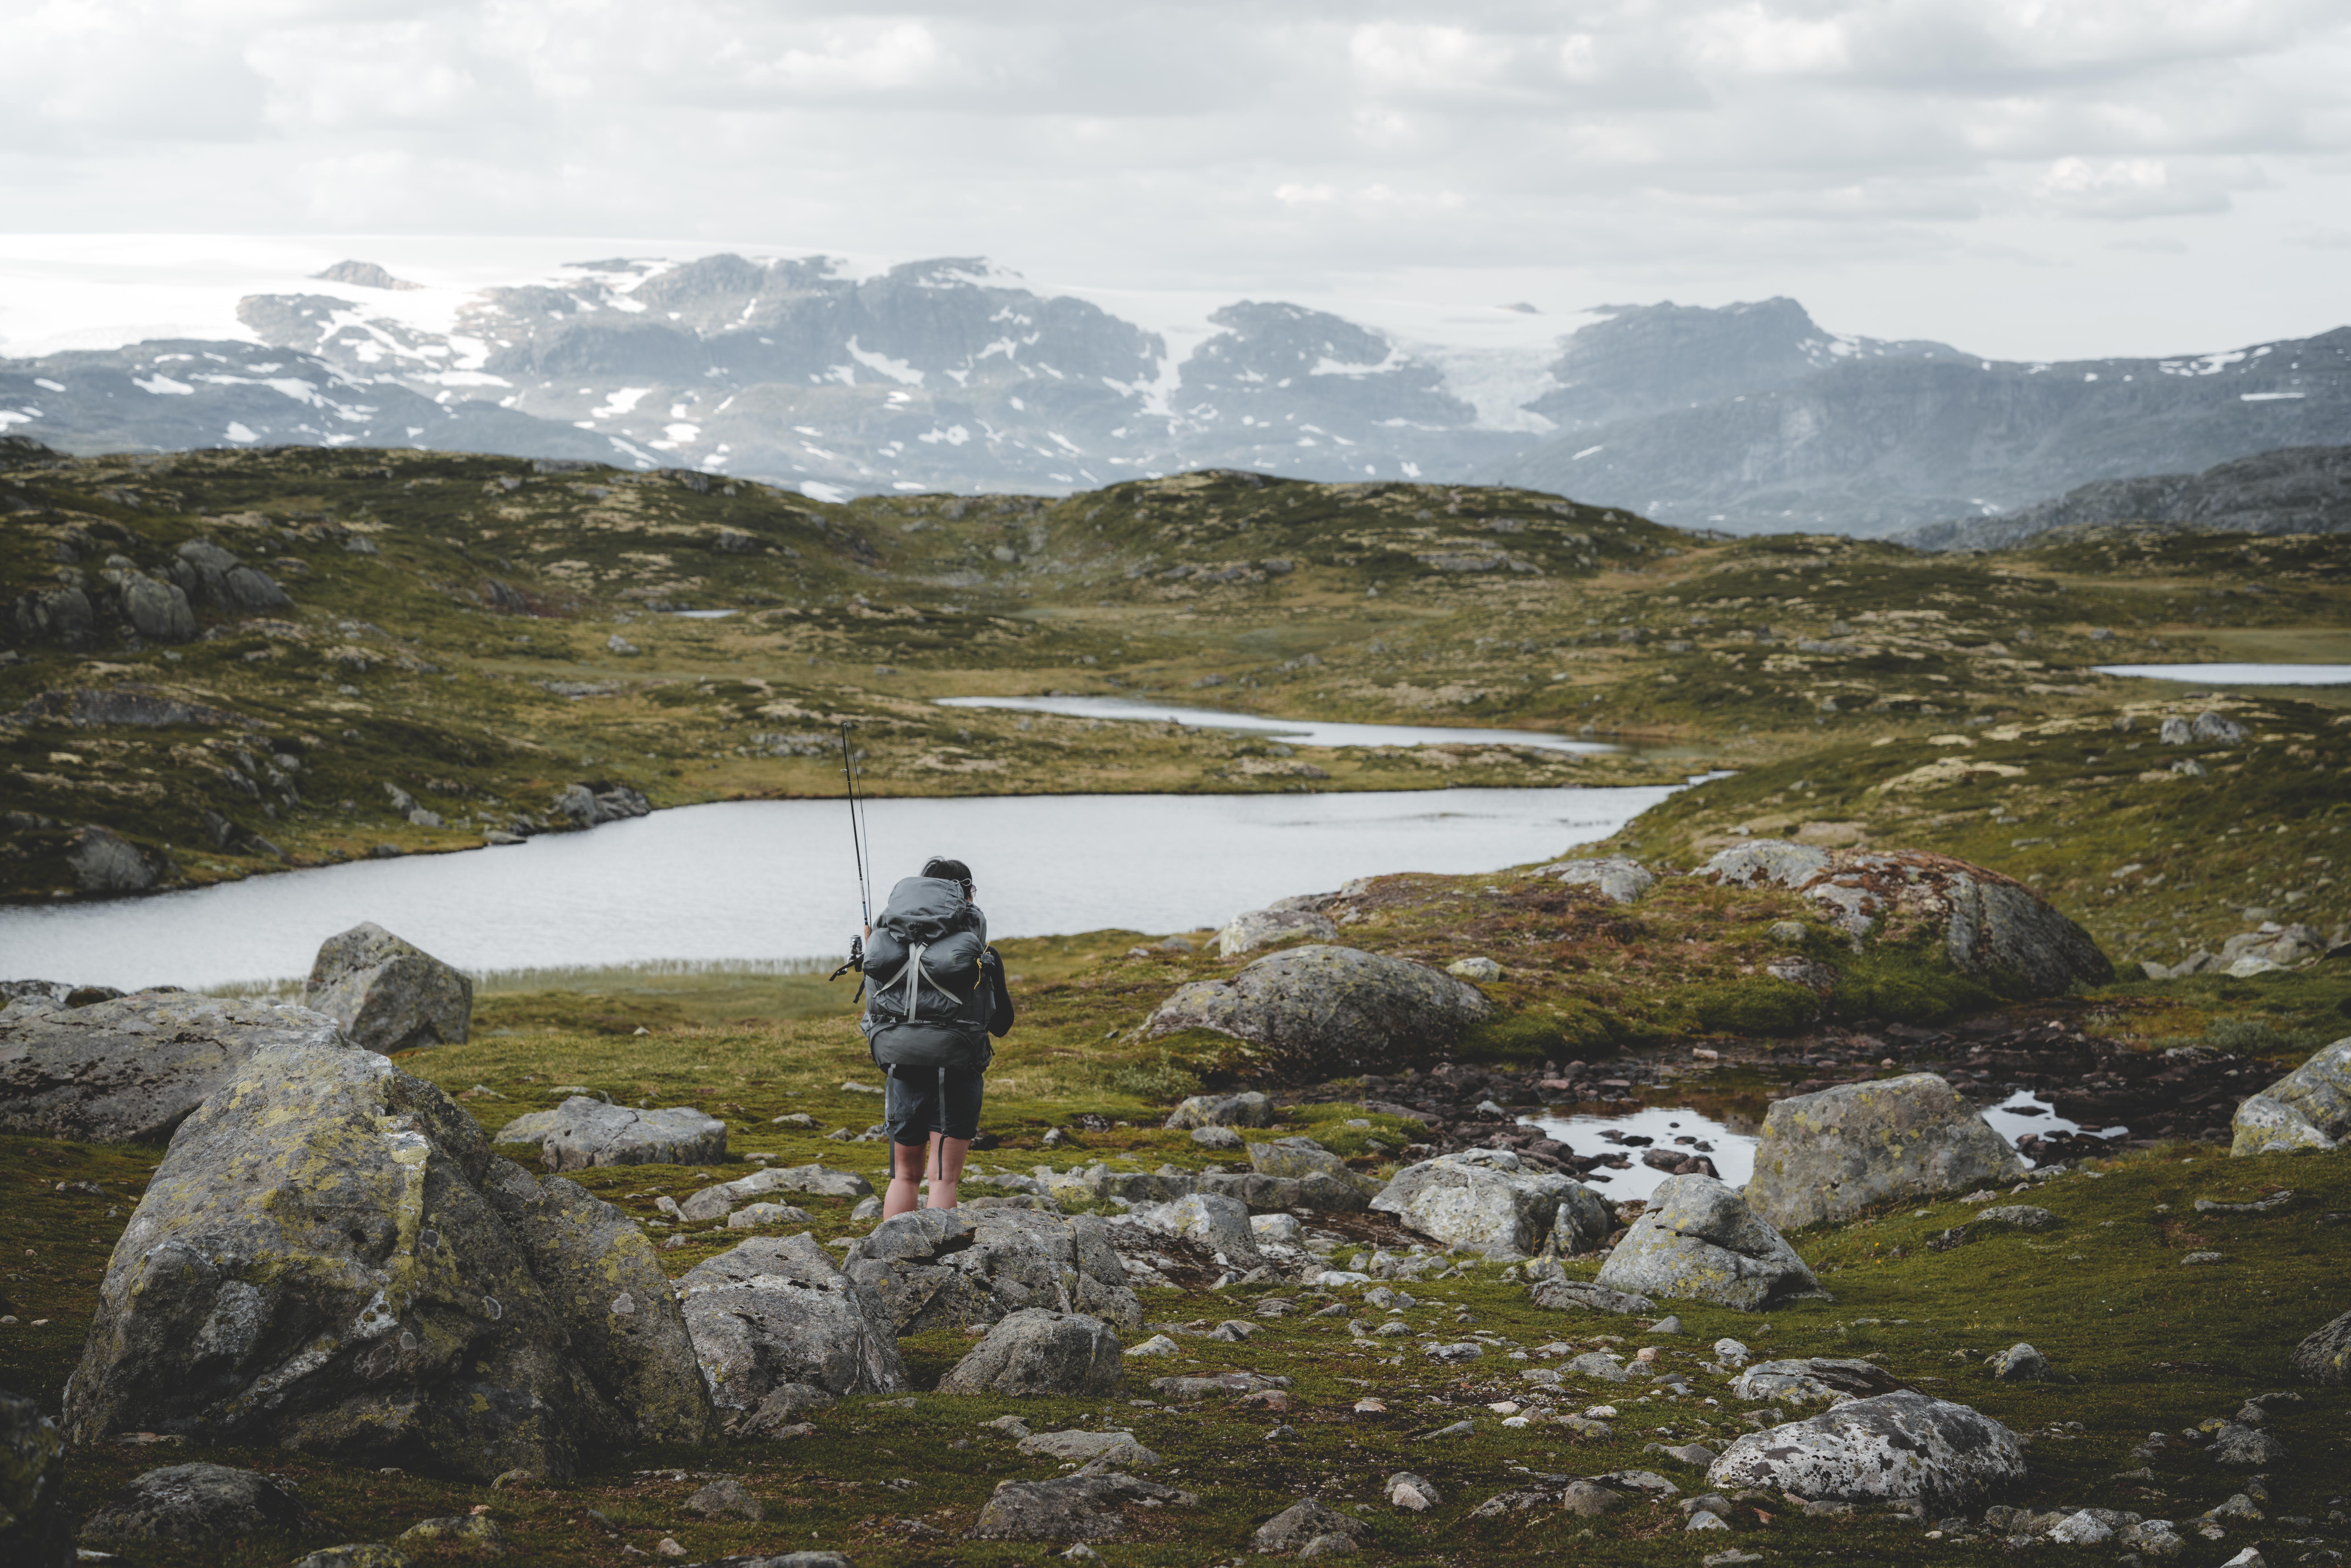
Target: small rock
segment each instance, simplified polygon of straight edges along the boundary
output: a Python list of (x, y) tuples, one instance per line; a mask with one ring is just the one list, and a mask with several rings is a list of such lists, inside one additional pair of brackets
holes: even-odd
[(684, 1505), (690, 1511), (710, 1518), (733, 1517), (758, 1521), (764, 1517), (764, 1509), (757, 1498), (738, 1479), (721, 1477), (707, 1483), (689, 1497)]
[(2086, 1510), (2069, 1515), (2047, 1531), (2047, 1538), (2062, 1544), (2083, 1546), (2104, 1543), (2113, 1538), (2114, 1531)]
[(1102, 1320), (1083, 1314), (1026, 1308), (1003, 1318), (939, 1383), (941, 1394), (995, 1394), (1018, 1397), (1113, 1393), (1123, 1381), (1121, 1348), (1114, 1333)]
[(1443, 1500), (1441, 1491), (1435, 1483), (1411, 1472), (1398, 1472), (1389, 1477), (1384, 1484), (1387, 1500), (1392, 1505), (1417, 1512), (1440, 1505)]
[(1250, 1541), (1259, 1553), (1296, 1553), (1319, 1538), (1335, 1536), (1353, 1543), (1370, 1533), (1370, 1524), (1357, 1517), (1346, 1514), (1313, 1500), (1302, 1500), (1274, 1516), (1254, 1532)]
[(1657, 1335), (1678, 1335), (1684, 1332), (1681, 1321), (1677, 1315), (1669, 1315), (1652, 1323), (1646, 1332)]
[(392, 1544), (381, 1542), (342, 1544), (320, 1549), (299, 1560), (293, 1568), (412, 1568), (413, 1559)]
[(1032, 1482), (1011, 1480), (999, 1483), (981, 1511), (972, 1535), (982, 1540), (1100, 1540), (1124, 1533), (1127, 1525), (1122, 1504), (1188, 1507), (1197, 1505), (1196, 1495), (1113, 1472)]
[(2029, 1343), (2021, 1343), (1990, 1358), (1986, 1364), (1995, 1378), (2014, 1381), (2041, 1380), (2049, 1376), (2050, 1369), (2045, 1357)]
[(2273, 1435), (2256, 1428), (2231, 1423), (2221, 1427), (2207, 1451), (2215, 1463), (2237, 1469), (2260, 1469), (2283, 1463), (2288, 1457), (2288, 1448)]
[(394, 1542), (423, 1546), (451, 1545), (473, 1550), (487, 1556), (501, 1553), (505, 1549), (504, 1537), (497, 1525), (485, 1513), (426, 1519), (396, 1537)]
[(1492, 982), (1500, 978), (1503, 973), (1502, 967), (1492, 958), (1480, 956), (1461, 958), (1446, 966), (1446, 972), (1459, 978), (1479, 983)]
[(1710, 1511), (1699, 1510), (1692, 1514), (1685, 1527), (1686, 1531), (1728, 1531), (1730, 1527), (1724, 1520)]
[(1244, 1141), (1238, 1134), (1228, 1127), (1220, 1125), (1208, 1125), (1194, 1129), (1190, 1134), (1191, 1142), (1207, 1148), (1227, 1151), (1238, 1150), (1245, 1146)]

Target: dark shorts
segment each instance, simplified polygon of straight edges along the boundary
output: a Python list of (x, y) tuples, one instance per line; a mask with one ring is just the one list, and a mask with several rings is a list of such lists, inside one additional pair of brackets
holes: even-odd
[(892, 1143), (903, 1145), (924, 1145), (933, 1132), (967, 1141), (977, 1136), (984, 1092), (984, 1073), (967, 1069), (900, 1066), (888, 1068), (885, 1082), (884, 1127)]

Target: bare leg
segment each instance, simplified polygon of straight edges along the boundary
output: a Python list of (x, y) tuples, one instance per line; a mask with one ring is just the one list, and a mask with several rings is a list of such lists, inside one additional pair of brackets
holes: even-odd
[(958, 1186), (970, 1145), (970, 1140), (951, 1138), (934, 1133), (930, 1144), (931, 1173), (927, 1207), (943, 1209), (956, 1207), (958, 1199)]
[(884, 1219), (910, 1211), (920, 1206), (919, 1185), (923, 1177), (926, 1149), (923, 1146), (893, 1143), (893, 1172), (887, 1186), (883, 1213)]

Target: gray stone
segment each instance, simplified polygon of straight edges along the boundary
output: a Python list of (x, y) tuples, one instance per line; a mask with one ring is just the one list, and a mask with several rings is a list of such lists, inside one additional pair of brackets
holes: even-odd
[(2321, 1385), (2341, 1385), (2351, 1382), (2351, 1312), (2335, 1318), (2302, 1341), (2292, 1354), (2289, 1364), (2294, 1375), (2305, 1382)]
[(505, 1537), (496, 1522), (486, 1514), (469, 1514), (426, 1519), (396, 1536), (394, 1544), (410, 1544), (423, 1550), (446, 1546), (472, 1552), (478, 1555), (502, 1555), (505, 1550)]
[(1592, 1282), (1569, 1279), (1542, 1280), (1531, 1288), (1531, 1297), (1536, 1306), (1553, 1311), (1586, 1311), (1625, 1315), (1655, 1312), (1656, 1303), (1647, 1297), (1604, 1289)]
[(2006, 1205), (1985, 1208), (1971, 1223), (1975, 1225), (2007, 1225), (2018, 1228), (2036, 1231), (2057, 1228), (2064, 1222), (2051, 1211), (2038, 1207), (2026, 1205)]
[(294, 1564), (294, 1568), (412, 1568), (413, 1559), (389, 1542), (356, 1542), (326, 1547), (310, 1553)]
[(812, 1223), (812, 1216), (797, 1207), (771, 1202), (757, 1202), (727, 1216), (726, 1228), (747, 1229), (768, 1226), (802, 1225)]
[(2331, 1150), (2351, 1135), (2351, 1038), (2342, 1039), (2314, 1053), (2302, 1066), (2241, 1103), (2235, 1115), (2231, 1155), (2243, 1155), (2303, 1149)]
[(1631, 1293), (1714, 1302), (1743, 1311), (1757, 1311), (1794, 1299), (1832, 1299), (1777, 1229), (1752, 1213), (1736, 1193), (1714, 1178), (1694, 1175), (1666, 1177), (1655, 1190), (1645, 1211), (1608, 1257), (1594, 1282), (1604, 1288)]
[(2290, 1455), (2285, 1446), (2272, 1434), (2256, 1427), (2231, 1423), (2223, 1426), (2214, 1437), (2206, 1452), (2215, 1463), (2237, 1469), (2262, 1469), (2285, 1461)]
[(1108, 1323), (1089, 1315), (1031, 1308), (1015, 1312), (995, 1324), (982, 1339), (939, 1383), (939, 1393), (950, 1395), (995, 1395), (1017, 1397), (1101, 1395), (1115, 1392), (1123, 1382), (1123, 1361), (1119, 1341)]
[(1478, 989), (1424, 964), (1332, 945), (1311, 944), (1271, 954), (1248, 964), (1229, 981), (1199, 981), (1182, 987), (1155, 1011), (1144, 1027), (1146, 1040), (1193, 1027), (1228, 1036), (1238, 1042), (1235, 1054), (1263, 1072), (1283, 1081), (1306, 1082), (1384, 1064), (1407, 1053), (1424, 1056), (1442, 1050), (1491, 1014), (1491, 1006)]
[(697, 1442), (707, 1435), (711, 1415), (701, 1380), (680, 1364), (684, 1323), (641, 1228), (570, 1182), (538, 1179), (493, 1154), (478, 1123), (441, 1091), (370, 1052), (294, 1043), (260, 1050), (182, 1124), (115, 1249), (65, 1411), (68, 1437), (86, 1445), (141, 1428), (217, 1443), (291, 1448), (355, 1464), (392, 1464), (486, 1479), (513, 1469), (563, 1479), (587, 1453), (640, 1442)]
[(1907, 1386), (1891, 1374), (1865, 1360), (1830, 1358), (1802, 1358), (1760, 1362), (1741, 1372), (1729, 1385), (1734, 1396), (1750, 1401), (1799, 1404), (1833, 1403), (1843, 1398), (1864, 1397), (1895, 1391)]
[(1414, 1229), (1453, 1246), (1475, 1248), (1489, 1257), (1518, 1258), (1530, 1255), (1556, 1235), (1561, 1252), (1591, 1251), (1614, 1227), (1604, 1203), (1574, 1178), (1532, 1166), (1508, 1150), (1473, 1149), (1442, 1155), (1402, 1168), (1370, 1203), (1373, 1209), (1395, 1215)]
[(1336, 939), (1339, 927), (1327, 916), (1315, 911), (1264, 909), (1237, 915), (1218, 934), (1217, 946), (1220, 956), (1234, 956), (1272, 945), (1302, 937), (1322, 943)]
[(1001, 1481), (982, 1509), (972, 1534), (982, 1540), (1094, 1541), (1121, 1535), (1128, 1529), (1124, 1505), (1192, 1507), (1199, 1500), (1194, 1494), (1115, 1472), (1034, 1482), (1013, 1480)]
[(2046, 1539), (2061, 1544), (2081, 1546), (2102, 1544), (2113, 1539), (2115, 1531), (2087, 1511), (2080, 1511), (2067, 1516), (2046, 1532)]
[(0, 1015), (0, 1132), (109, 1142), (163, 1140), (204, 1099), (234, 1076), (257, 1051), (286, 1044), (342, 1050), (346, 1042), (334, 1019), (291, 1004), (214, 998), (191, 992), (143, 992), (70, 1009), (13, 1008)]
[(808, 1384), (788, 1383), (777, 1385), (749, 1413), (736, 1412), (727, 1415), (726, 1424), (728, 1435), (744, 1437), (781, 1436), (786, 1428), (799, 1425), (804, 1413), (837, 1403), (836, 1396), (825, 1390)]
[(1138, 1205), (1129, 1212), (1134, 1222), (1155, 1232), (1191, 1239), (1223, 1255), (1232, 1265), (1245, 1270), (1261, 1266), (1265, 1260), (1259, 1251), (1257, 1234), (1248, 1209), (1239, 1200), (1215, 1195), (1196, 1193), (1165, 1205)]
[(1629, 1375), (1620, 1359), (1608, 1352), (1590, 1352), (1574, 1357), (1563, 1365), (1562, 1371), (1614, 1383), (1623, 1383), (1629, 1380)]
[(2061, 993), (2075, 982), (2096, 983), (2113, 978), (2112, 966), (2086, 933), (2023, 884), (1995, 872), (1924, 852), (1827, 851), (1782, 841), (1756, 840), (1717, 853), (1698, 873), (1729, 885), (1788, 888), (1816, 906), (1857, 946), (1907, 944), (1923, 936), (1938, 939), (1952, 966), (1970, 975), (2000, 978), (2011, 988), (2033, 996)]
[(151, 890), (175, 873), (165, 858), (151, 854), (110, 830), (91, 823), (73, 828), (65, 857), (81, 891), (102, 894), (135, 893)]
[(1367, 1208), (1372, 1199), (1364, 1182), (1352, 1178), (1344, 1179), (1319, 1171), (1301, 1177), (1273, 1176), (1253, 1171), (1243, 1173), (1204, 1173), (1191, 1181), (1196, 1191), (1236, 1198), (1254, 1213), (1268, 1213), (1299, 1209), (1354, 1212)]
[(1277, 1178), (1306, 1179), (1319, 1174), (1341, 1183), (1364, 1188), (1367, 1198), (1381, 1190), (1381, 1184), (1361, 1176), (1348, 1169), (1342, 1158), (1307, 1137), (1295, 1137), (1253, 1142), (1247, 1146), (1253, 1171)]
[(1140, 1328), (1144, 1316), (1102, 1220), (1090, 1217), (1066, 1218), (1036, 1210), (993, 1208), (976, 1210), (917, 1209), (885, 1220), (845, 1253), (842, 1265), (850, 1276), (874, 1291), (898, 1334), (998, 1321), (1024, 1309), (1045, 1308), (1092, 1314), (1129, 1329)]
[(724, 1122), (695, 1108), (680, 1107), (638, 1110), (579, 1094), (563, 1101), (539, 1130), (542, 1158), (548, 1168), (558, 1172), (593, 1166), (647, 1164), (686, 1165), (720, 1161), (726, 1157), (726, 1128)]
[(101, 571), (100, 579), (112, 589), (121, 612), (141, 638), (152, 643), (178, 643), (194, 640), (198, 631), (193, 612), (183, 590), (175, 584), (162, 581), (126, 567)]
[(1776, 1101), (1769, 1107), (1755, 1154), (1755, 1174), (1744, 1192), (1756, 1215), (1782, 1228), (1849, 1218), (1881, 1201), (2015, 1180), (2031, 1167), (1940, 1076), (1917, 1072), (1895, 1079), (1844, 1085)]
[(2047, 1359), (2030, 1343), (2020, 1343), (1990, 1358), (1986, 1365), (1995, 1378), (2010, 1381), (2037, 1381), (2049, 1377), (2050, 1370)]
[(200, 1462), (150, 1469), (125, 1484), (81, 1526), (79, 1540), (99, 1545), (133, 1546), (163, 1543), (198, 1547), (225, 1544), (256, 1533), (300, 1534), (315, 1528), (308, 1511), (274, 1479), (254, 1471)]
[(1202, 1095), (1189, 1097), (1181, 1102), (1164, 1124), (1170, 1129), (1213, 1127), (1264, 1127), (1272, 1124), (1273, 1115), (1271, 1102), (1263, 1092), (1250, 1092), (1228, 1096)]
[(76, 1561), (71, 1521), (64, 1508), (66, 1442), (54, 1423), (42, 1415), (34, 1401), (0, 1391), (0, 1561), (30, 1568), (60, 1568)]
[(1629, 904), (1636, 901), (1656, 884), (1656, 875), (1635, 861), (1625, 856), (1577, 859), (1552, 862), (1535, 868), (1533, 875), (1549, 877), (1569, 885), (1591, 886), (1614, 904)]
[(764, 1518), (764, 1509), (758, 1498), (737, 1478), (720, 1477), (705, 1484), (686, 1500), (684, 1508), (706, 1518), (738, 1518), (757, 1522)]
[(902, 1393), (910, 1387), (893, 1325), (878, 1297), (845, 1274), (826, 1249), (803, 1232), (788, 1238), (754, 1238), (695, 1267), (677, 1282), (695, 1358), (717, 1408), (737, 1414), (758, 1410), (779, 1386), (802, 1385), (833, 1396)]
[(1472, 1518), (1498, 1518), (1538, 1509), (1556, 1508), (1581, 1518), (1599, 1518), (1623, 1505), (1625, 1494), (1595, 1480), (1579, 1478), (1559, 1478), (1541, 1486), (1499, 1494), (1486, 1500), (1471, 1511)]
[(1072, 1429), (1031, 1435), (1018, 1441), (1017, 1451), (1031, 1457), (1040, 1456), (1080, 1463), (1082, 1473), (1095, 1473), (1104, 1469), (1127, 1470), (1155, 1468), (1163, 1461), (1159, 1456), (1143, 1446), (1131, 1432), (1120, 1430), (1081, 1430)]
[(1367, 1521), (1312, 1500), (1301, 1500), (1271, 1518), (1253, 1533), (1250, 1542), (1257, 1552), (1275, 1554), (1298, 1552), (1319, 1537), (1336, 1535), (1354, 1542), (1369, 1536), (1371, 1528)]
[(1976, 1410), (1903, 1390), (1850, 1402), (1802, 1421), (1738, 1437), (1708, 1471), (1708, 1483), (1725, 1491), (1749, 1487), (1784, 1491), (1802, 1498), (1858, 1504), (1905, 1499), (1923, 1503), (1930, 1519), (1971, 1512), (2014, 1489), (2027, 1473), (2022, 1444), (2012, 1431)]
[(2237, 721), (2207, 710), (2199, 714), (2189, 726), (2193, 740), (2208, 744), (2232, 746), (2242, 740), (2245, 733), (2243, 727)]
[(1436, 1483), (1413, 1472), (1398, 1472), (1388, 1477), (1384, 1485), (1384, 1491), (1391, 1504), (1416, 1511), (1424, 1511), (1443, 1502), (1443, 1494)]
[(1489, 957), (1480, 956), (1461, 958), (1446, 965), (1445, 973), (1473, 983), (1489, 983), (1499, 979), (1504, 972), (1500, 965)]
[(329, 938), (319, 948), (305, 989), (305, 1004), (339, 1020), (354, 1045), (386, 1053), (432, 1045), (463, 1043), (469, 1038), (473, 994), (471, 981), (458, 970), (370, 922)]
[(1237, 1151), (1246, 1146), (1243, 1138), (1230, 1127), (1217, 1125), (1196, 1127), (1190, 1133), (1190, 1140), (1196, 1145), (1214, 1150), (1226, 1151)]

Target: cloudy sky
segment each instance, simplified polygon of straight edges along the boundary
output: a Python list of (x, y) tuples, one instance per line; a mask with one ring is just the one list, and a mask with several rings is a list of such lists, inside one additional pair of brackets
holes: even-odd
[(1615, 3), (1006, 0), (923, 9), (771, 0), (16, 0), (0, 56), (0, 243), (89, 232), (385, 236), (379, 259), (400, 266), (400, 235), (443, 255), (451, 240), (619, 236), (672, 251), (708, 245), (888, 258), (983, 254), (1041, 284), (1203, 294), (1534, 303), (1547, 312), (1666, 298), (1705, 305), (1790, 293), (1836, 330), (1946, 339), (1977, 352), (2020, 357), (2186, 351), (2322, 330), (2351, 319), (2351, 6), (2339, 0), (1619, 0)]

